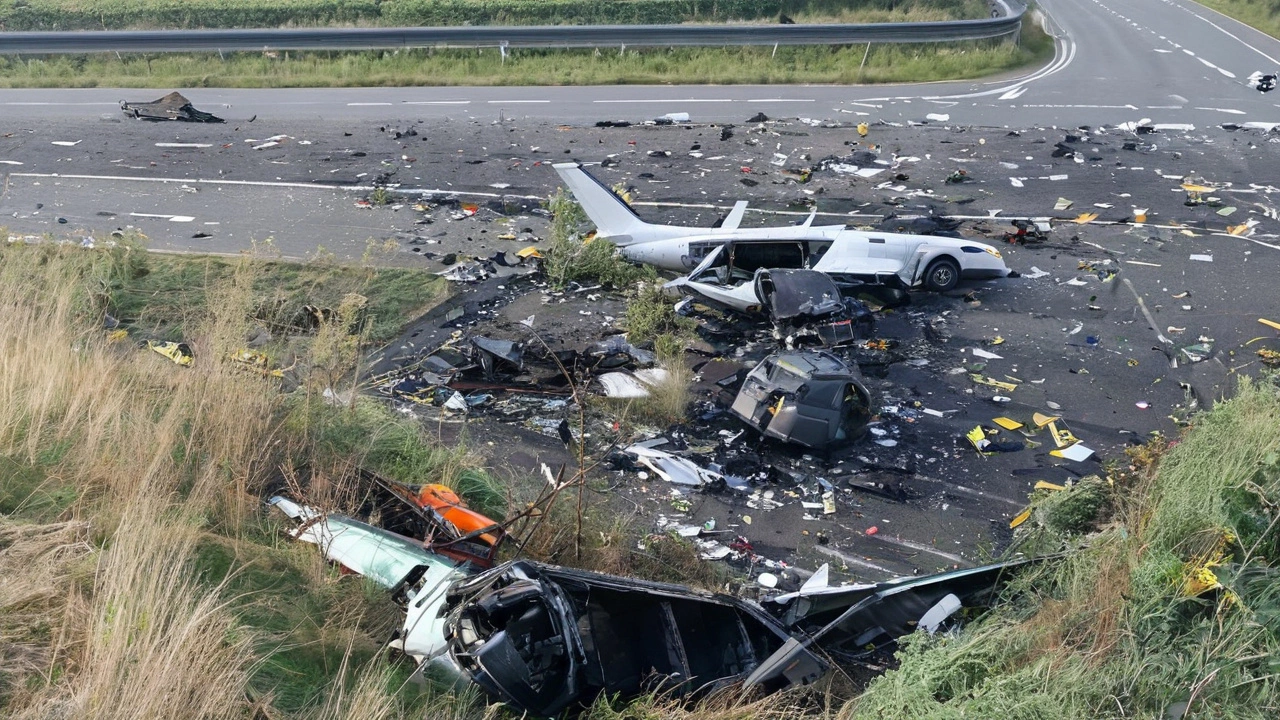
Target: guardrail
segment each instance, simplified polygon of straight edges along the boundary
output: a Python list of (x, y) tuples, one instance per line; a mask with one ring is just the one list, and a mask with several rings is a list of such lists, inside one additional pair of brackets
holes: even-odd
[(162, 52), (296, 50), (354, 50), (404, 48), (567, 48), (669, 46), (824, 45), (874, 43), (906, 43), (978, 40), (1010, 35), (1019, 32), (1026, 7), (995, 0), (993, 13), (1000, 16), (987, 19), (909, 23), (835, 24), (628, 25), (594, 26), (496, 26), (381, 28), (243, 29), (126, 31), (0, 32), (0, 54), (64, 54), (102, 52)]

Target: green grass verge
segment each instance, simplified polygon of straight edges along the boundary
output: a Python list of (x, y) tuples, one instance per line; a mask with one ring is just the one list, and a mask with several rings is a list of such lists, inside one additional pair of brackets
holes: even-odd
[(107, 55), (0, 58), (0, 87), (139, 87), (143, 88), (433, 86), (478, 85), (507, 86), (637, 84), (749, 84), (925, 82), (973, 78), (1016, 69), (1051, 57), (1053, 42), (1040, 30), (1027, 24), (1018, 43), (1006, 40), (927, 44), (855, 46), (778, 47), (702, 48), (668, 48), (576, 50), (509, 50), (505, 62), (497, 49), (351, 52), (284, 52), (274, 56), (255, 53), (212, 54)]
[(1194, 427), (1163, 455), (1155, 472), (1116, 469), (1107, 525), (1084, 540), (1065, 540), (1074, 549), (1062, 560), (1047, 562), (1018, 579), (1008, 600), (957, 636), (911, 636), (899, 652), (900, 667), (874, 681), (866, 693), (847, 708), (849, 718), (953, 718), (966, 717), (1037, 718), (1199, 717), (1274, 718), (1280, 699), (1280, 541), (1276, 527), (1280, 494), (1280, 386), (1275, 375), (1256, 381), (1242, 380), (1237, 395), (1196, 419)]
[(210, 289), (231, 284), (239, 274), (249, 281), (261, 321), (268, 324), (289, 322), (308, 305), (337, 308), (346, 294), (354, 293), (367, 297), (368, 343), (383, 343), (396, 336), (402, 326), (445, 296), (448, 284), (434, 274), (419, 269), (348, 266), (325, 262), (297, 263), (267, 260), (249, 260), (247, 268), (236, 260), (209, 256), (156, 254), (147, 253), (135, 245), (127, 245), (107, 253), (84, 255), (90, 272), (99, 276), (108, 311), (117, 318), (145, 331), (179, 341), (190, 319), (199, 315), (208, 305)]
[[(1204, 5), (1275, 37), (1280, 37), (1280, 6), (1272, 0), (1200, 0), (1200, 4)], [(1259, 65), (1258, 70), (1273, 71), (1276, 68), (1270, 68)]]
[(651, 24), (690, 22), (775, 21), (784, 13), (800, 21), (832, 19), (843, 22), (921, 21), (986, 17), (986, 4), (981, 0), (862, 0), (853, 8), (848, 0), (274, 0), (94, 0), (4, 0), (0, 2), (0, 22), (9, 30), (50, 30), (148, 28), (200, 28), (359, 25), (418, 26), (470, 25)]

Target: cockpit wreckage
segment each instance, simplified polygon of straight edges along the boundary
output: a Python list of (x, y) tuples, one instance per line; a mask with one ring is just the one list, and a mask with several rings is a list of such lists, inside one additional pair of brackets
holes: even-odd
[(830, 586), (826, 565), (794, 592), (772, 595), (759, 602), (672, 584), (651, 582), (519, 560), (492, 567), (444, 551), (438, 544), (406, 536), (348, 517), (324, 513), (278, 496), (268, 502), (298, 524), (291, 536), (316, 545), (332, 563), (385, 587), (405, 611), (404, 624), (389, 643), (438, 677), (474, 684), (515, 711), (548, 718), (589, 705), (601, 693), (624, 699), (655, 691), (691, 700), (735, 683), (769, 693), (818, 681), (836, 663), (855, 663), (885, 659), (901, 636), (917, 631), (944, 633), (993, 601), (1025, 560), (872, 584)]

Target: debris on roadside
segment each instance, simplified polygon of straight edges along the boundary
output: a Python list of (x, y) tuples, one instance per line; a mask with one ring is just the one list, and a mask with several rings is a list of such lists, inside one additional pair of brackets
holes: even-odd
[(207, 123), (224, 123), (223, 119), (212, 114), (196, 109), (186, 97), (176, 91), (150, 102), (134, 102), (121, 101), (120, 108), (127, 116), (137, 119), (155, 121), (177, 121)]

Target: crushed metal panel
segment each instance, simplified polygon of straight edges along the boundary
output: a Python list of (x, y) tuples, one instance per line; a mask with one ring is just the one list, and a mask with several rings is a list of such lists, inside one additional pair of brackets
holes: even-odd
[(762, 299), (766, 301), (769, 314), (774, 320), (789, 320), (797, 318), (815, 318), (831, 316), (845, 311), (844, 299), (835, 283), (824, 273), (809, 270), (763, 269), (757, 277), (757, 286)]
[(873, 413), (870, 394), (863, 382), (859, 370), (833, 354), (823, 351), (796, 351), (776, 353), (765, 358), (748, 375), (729, 411), (765, 436), (817, 449), (853, 439), (861, 434)]
[(221, 118), (194, 108), (189, 100), (176, 90), (155, 101), (138, 103), (121, 102), (121, 109), (127, 115), (136, 119), (159, 121), (168, 120), (208, 123), (219, 123), (226, 122)]
[(842, 588), (822, 588), (812, 592), (793, 593), (763, 602), (764, 607), (780, 619), (790, 632), (810, 638), (812, 643), (837, 659), (856, 661), (888, 648), (900, 637), (924, 625), (931, 625), (935, 631), (944, 619), (957, 612), (948, 596), (953, 596), (963, 608), (985, 607), (1017, 569), (1042, 559), (1032, 559), (959, 570), (925, 577), (903, 578), (873, 585), (855, 585)]
[[(554, 716), (576, 705), (588, 704), (603, 692), (624, 699), (654, 690), (680, 695), (708, 693), (743, 678), (784, 645), (788, 637), (776, 620), (753, 604), (731, 597), (695, 591), (681, 586), (641, 581), (518, 561), (457, 584), (449, 590), (446, 611), (451, 657), (474, 682), (518, 711)], [(764, 686), (770, 691), (815, 680), (827, 667), (820, 659), (804, 651), (806, 673), (783, 677)]]
[(298, 505), (281, 497), (274, 497), (267, 501), (301, 523), (291, 534), (296, 539), (318, 545), (327, 559), (340, 565), (353, 573), (369, 578), (386, 588), (394, 587), (420, 565), (454, 568), (457, 564), (426, 549), (420, 542), (344, 516), (321, 513), (312, 508)]

